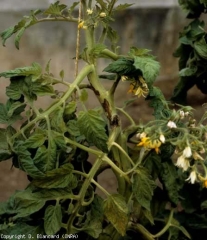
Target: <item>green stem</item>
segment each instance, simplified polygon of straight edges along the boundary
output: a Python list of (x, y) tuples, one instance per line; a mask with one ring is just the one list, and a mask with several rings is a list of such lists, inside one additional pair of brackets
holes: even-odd
[(84, 198), (88, 188), (91, 183), (92, 180), (102, 163), (103, 156), (101, 155), (100, 155), (95, 162), (92, 167), (89, 173), (88, 174), (88, 178), (86, 178), (81, 188), (79, 193), (80, 199), (75, 205), (72, 213), (67, 223), (67, 233), (71, 233), (71, 230), (73, 226), (73, 222), (77, 215), (79, 211), (82, 206), (82, 202), (84, 202)]
[(115, 53), (107, 49), (105, 49), (100, 53), (112, 59), (113, 60), (118, 60), (120, 57), (124, 57), (123, 56), (115, 54)]
[(124, 173), (127, 175), (131, 173), (136, 170), (138, 166), (139, 166), (143, 159), (144, 158), (145, 148), (143, 147), (140, 152), (139, 158), (137, 162), (132, 169), (131, 168), (128, 172)]
[(132, 165), (133, 166), (135, 166), (134, 162), (132, 160), (129, 156), (120, 145), (115, 142), (113, 142), (112, 145), (115, 146), (122, 152)]
[(130, 115), (125, 111), (121, 108), (119, 108), (117, 107), (116, 109), (123, 113), (127, 118), (134, 127), (136, 124)]
[(70, 84), (70, 86), (63, 96), (54, 103), (43, 112), (39, 114), (31, 121), (26, 125), (19, 131), (15, 134), (13, 135), (12, 139), (14, 139), (20, 135), (28, 128), (42, 119), (43, 119), (47, 116), (48, 116), (60, 106), (70, 97), (76, 88), (76, 86), (80, 84), (84, 79), (94, 68), (94, 66), (92, 65), (87, 65), (82, 69), (76, 78), (73, 83)]
[(125, 180), (129, 183), (130, 183), (130, 179), (129, 178), (126, 174), (125, 172), (124, 172), (118, 167), (105, 155), (103, 158), (103, 162), (104, 161), (110, 165), (120, 176), (121, 177), (125, 178)]
[(89, 148), (85, 146), (70, 139), (66, 137), (65, 136), (65, 140), (66, 142), (72, 144), (70, 145), (74, 145), (79, 148), (90, 153), (94, 154), (98, 156), (98, 155), (102, 154), (102, 152), (91, 148)]
[(36, 21), (34, 24), (42, 22), (57, 21), (62, 21), (73, 22), (78, 23), (78, 18), (64, 17), (51, 17), (47, 18), (37, 19), (37, 23)]
[(141, 233), (144, 237), (144, 239), (149, 240), (154, 240), (154, 236), (142, 225), (137, 223), (138, 224), (132, 223), (129, 224), (129, 229), (131, 229)]
[(173, 218), (174, 210), (173, 208), (170, 212), (170, 214), (167, 222), (165, 226), (161, 231), (154, 235), (152, 236), (155, 238), (157, 238), (164, 234), (169, 228), (171, 225), (172, 220)]
[(95, 184), (106, 196), (110, 196), (110, 194), (97, 182), (93, 179), (91, 179), (91, 183)]

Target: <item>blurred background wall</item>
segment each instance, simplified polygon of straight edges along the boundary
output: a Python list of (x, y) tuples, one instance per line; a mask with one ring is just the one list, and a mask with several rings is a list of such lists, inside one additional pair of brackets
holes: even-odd
[[(186, 22), (184, 13), (179, 8), (176, 0), (120, 0), (119, 3), (135, 3), (130, 9), (117, 13), (116, 20), (113, 24), (114, 27), (121, 36), (118, 44), (122, 54), (126, 54), (129, 50), (130, 46), (135, 46), (139, 48), (143, 48), (152, 49), (152, 53), (156, 55), (161, 64), (161, 70), (156, 84), (162, 88), (167, 98), (172, 94), (172, 89), (177, 79), (178, 70), (177, 65), (177, 60), (172, 55), (178, 44), (178, 34), (181, 30)], [(0, 72), (24, 66), (29, 65), (33, 62), (38, 62), (44, 67), (51, 58), (51, 70), (55, 76), (64, 68), (66, 80), (71, 81), (74, 74), (74, 64), (75, 48), (77, 25), (73, 23), (56, 22), (58, 23), (48, 22), (33, 26), (25, 32), (20, 43), (20, 50), (15, 49), (12, 37), (7, 41), (6, 47), (0, 46)], [(49, 0), (0, 0), (0, 32), (9, 27), (17, 23), (23, 15), (28, 15), (30, 9), (46, 9), (49, 4), (55, 1)], [(0, 201), (7, 199), (15, 190), (24, 188), (27, 183), (26, 176), (20, 170), (11, 169), (11, 161), (0, 162)], [(144, 100), (137, 100), (128, 111), (134, 116), (137, 121), (141, 120), (145, 121), (150, 119), (151, 111), (144, 102)], [(8, 84), (8, 80), (0, 78), (0, 101), (5, 102), (5, 88)], [(124, 85), (119, 89), (116, 99), (121, 105), (123, 98), (126, 94), (128, 86)], [(114, 184), (113, 178), (108, 177), (104, 184), (109, 188)], [(107, 62), (101, 61), (99, 66), (100, 70), (106, 66)], [(59, 2), (70, 5), (72, 1), (67, 0)], [(89, 108), (94, 106), (94, 100), (88, 106)]]

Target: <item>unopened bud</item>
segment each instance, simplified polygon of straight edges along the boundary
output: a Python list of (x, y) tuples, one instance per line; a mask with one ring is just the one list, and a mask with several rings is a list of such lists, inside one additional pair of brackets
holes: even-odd
[(106, 17), (106, 13), (104, 12), (102, 12), (98, 15), (102, 18), (105, 18)]

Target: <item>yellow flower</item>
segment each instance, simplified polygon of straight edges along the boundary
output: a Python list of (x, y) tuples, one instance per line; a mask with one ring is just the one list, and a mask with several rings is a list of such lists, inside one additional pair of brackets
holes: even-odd
[(202, 182), (203, 186), (203, 187), (207, 188), (207, 177), (203, 177), (200, 175), (198, 175), (199, 180)]
[(159, 149), (160, 145), (161, 147), (161, 142), (158, 140), (153, 140), (155, 141), (151, 141), (150, 148), (156, 150), (154, 151), (158, 154), (160, 150)]
[(87, 9), (86, 11), (88, 15), (91, 15), (93, 12), (93, 10), (91, 9)]
[(137, 146), (141, 146), (149, 149), (154, 149), (157, 154), (158, 154), (160, 150), (159, 149), (160, 145), (161, 147), (161, 142), (158, 140), (150, 140), (150, 138), (145, 136), (146, 137), (142, 137), (140, 143), (137, 144)]
[(206, 189), (207, 187), (207, 181), (206, 179), (203, 183), (203, 185)]
[(84, 24), (84, 21), (81, 21), (80, 23), (79, 21), (78, 28), (79, 29), (83, 28)]
[(150, 138), (148, 137), (142, 137), (141, 140), (142, 141), (138, 144), (136, 145), (139, 146), (148, 147), (150, 143)]
[(139, 76), (138, 79), (139, 80), (135, 80), (131, 82), (130, 87), (128, 93), (133, 93), (139, 97), (142, 97), (140, 96), (146, 97), (148, 95), (149, 91), (148, 86), (142, 77), (143, 76)]

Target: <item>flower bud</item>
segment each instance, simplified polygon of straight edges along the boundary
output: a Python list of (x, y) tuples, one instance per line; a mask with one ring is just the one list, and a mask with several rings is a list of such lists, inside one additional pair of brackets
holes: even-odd
[(148, 135), (144, 132), (143, 131), (140, 135), (140, 139), (143, 138), (144, 138)]
[(183, 119), (185, 116), (185, 114), (183, 110), (182, 109), (179, 113), (181, 119)]
[(187, 181), (191, 182), (191, 184), (194, 184), (197, 179), (197, 176), (196, 171), (192, 171), (189, 176), (186, 180)]
[(162, 133), (159, 138), (159, 140), (163, 143), (165, 143), (165, 137)]
[(104, 12), (102, 12), (98, 15), (102, 18), (105, 18), (106, 17), (106, 13)]
[(185, 149), (183, 151), (183, 156), (187, 158), (191, 157), (192, 156), (192, 152), (190, 146), (189, 146), (185, 147)]
[(169, 128), (177, 128), (176, 124), (174, 123), (176, 122), (170, 121), (169, 121), (167, 125)]

